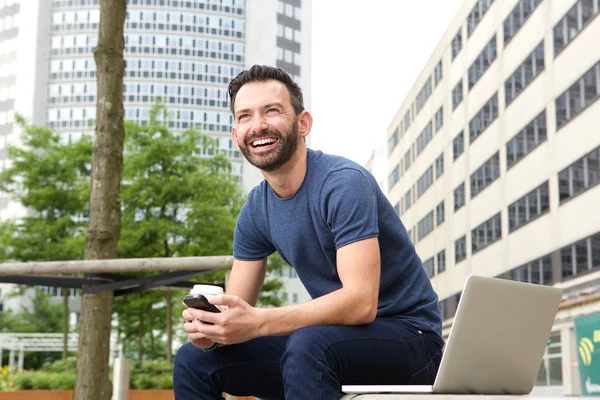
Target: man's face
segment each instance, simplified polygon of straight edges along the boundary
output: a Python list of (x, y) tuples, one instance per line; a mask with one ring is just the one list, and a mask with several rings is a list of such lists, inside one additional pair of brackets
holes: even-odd
[(283, 83), (275, 80), (264, 82), (254, 82), (246, 84), (238, 91), (235, 101), (235, 126), (232, 132), (232, 137), (247, 160), (256, 167), (264, 171), (269, 172), (276, 170), (288, 162), (298, 147), (298, 120), (293, 108), (287, 88)]

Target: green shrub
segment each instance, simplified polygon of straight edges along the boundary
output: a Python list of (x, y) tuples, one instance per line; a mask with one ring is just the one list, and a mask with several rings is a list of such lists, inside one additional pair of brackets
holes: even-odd
[(52, 382), (52, 375), (47, 373), (40, 372), (36, 373), (35, 372), (33, 379), (33, 383), (34, 389), (41, 390), (45, 390), (50, 389)]
[(173, 389), (173, 382), (172, 375), (170, 374), (166, 374), (159, 377), (158, 376), (159, 383), (158, 388), (163, 389)]
[(75, 383), (75, 373), (64, 372), (62, 373), (52, 374), (51, 389), (56, 390), (70, 390), (74, 389)]
[(24, 373), (19, 373), (15, 375), (15, 385), (17, 390), (29, 390), (34, 389), (34, 378), (35, 374), (30, 372), (22, 372)]
[(74, 373), (76, 371), (77, 359), (74, 357), (68, 357), (67, 359), (61, 360), (57, 360), (51, 363), (47, 363), (42, 366), (42, 370), (50, 372), (60, 373), (65, 372), (70, 372)]
[(131, 383), (131, 387), (134, 389), (156, 389), (158, 386), (157, 378), (152, 376), (148, 374), (138, 374), (132, 378)]
[(161, 375), (167, 373), (172, 375), (173, 369), (173, 365), (166, 360), (146, 360), (140, 365), (139, 361), (132, 361), (131, 366), (131, 375), (141, 373), (153, 375)]

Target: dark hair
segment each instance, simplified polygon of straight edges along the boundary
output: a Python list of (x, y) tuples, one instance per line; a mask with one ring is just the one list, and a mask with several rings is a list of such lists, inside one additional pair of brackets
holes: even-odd
[(286, 72), (278, 68), (262, 65), (254, 65), (249, 69), (243, 71), (231, 81), (228, 87), (228, 91), (230, 99), (230, 109), (234, 114), (234, 106), (237, 94), (241, 87), (247, 83), (256, 82), (265, 82), (271, 80), (276, 80), (286, 85), (290, 95), (292, 105), (297, 116), (304, 110), (303, 97), (301, 89)]

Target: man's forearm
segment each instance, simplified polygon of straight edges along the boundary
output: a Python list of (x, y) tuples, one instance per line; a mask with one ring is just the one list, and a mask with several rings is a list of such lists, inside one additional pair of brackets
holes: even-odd
[(343, 288), (305, 303), (277, 308), (265, 309), (260, 309), (260, 317), (259, 336), (289, 335), (298, 329), (309, 326), (322, 325), (359, 325), (371, 322), (376, 318), (377, 304), (361, 293)]

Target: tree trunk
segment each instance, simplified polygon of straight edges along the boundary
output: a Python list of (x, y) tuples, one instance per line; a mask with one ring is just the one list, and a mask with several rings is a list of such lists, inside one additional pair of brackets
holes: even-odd
[[(123, 159), (123, 146), (124, 136), (122, 84), (125, 66), (123, 57), (124, 43), (124, 25), (126, 14), (127, 0), (101, 0), (100, 5), (100, 18), (98, 44), (94, 52), (97, 72), (97, 93), (96, 130), (94, 139), (90, 189), (89, 221), (85, 253), (85, 260), (116, 259), (116, 250), (120, 232), (120, 184)], [(111, 385), (108, 377), (110, 336), (113, 295), (113, 291), (103, 291), (98, 294), (83, 294), (79, 341), (76, 383), (73, 396), (74, 400), (109, 400), (112, 394)]]
[(138, 326), (138, 362), (139, 360), (141, 366), (143, 354), (143, 332), (144, 334), (143, 327), (144, 320), (143, 316), (143, 312), (140, 316), (140, 322)]
[(68, 356), (68, 346), (69, 324), (69, 309), (68, 298), (70, 289), (66, 288), (62, 288), (63, 302), (63, 345), (62, 360), (66, 359)]
[(149, 330), (150, 338), (150, 347), (149, 358), (152, 359), (156, 359), (156, 357), (154, 345), (154, 339), (153, 330), (151, 329)]
[(172, 355), (172, 295), (171, 291), (167, 288), (166, 295), (166, 308), (167, 306), (166, 312), (167, 316), (166, 327), (167, 335), (166, 352), (167, 360), (170, 364), (173, 362)]

